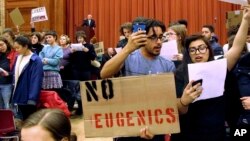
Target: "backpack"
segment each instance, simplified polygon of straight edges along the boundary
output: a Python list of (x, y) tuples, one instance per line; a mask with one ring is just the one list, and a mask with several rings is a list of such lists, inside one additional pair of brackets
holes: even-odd
[(70, 115), (70, 110), (69, 112), (68, 107), (66, 103), (66, 102), (63, 101), (55, 91), (53, 91), (41, 90), (40, 96), (38, 104), (38, 108), (54, 108), (61, 109), (65, 114), (65, 115), (69, 117)]
[[(238, 85), (240, 97), (249, 96), (250, 96), (250, 53), (247, 53), (243, 55), (239, 60), (235, 70), (235, 73)], [(250, 110), (244, 110), (242, 114), (240, 116), (239, 123), (237, 124), (249, 124), (250, 126)]]

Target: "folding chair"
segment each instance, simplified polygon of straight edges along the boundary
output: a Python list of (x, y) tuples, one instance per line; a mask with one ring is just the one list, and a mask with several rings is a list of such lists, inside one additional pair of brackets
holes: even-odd
[(16, 129), (15, 125), (14, 116), (12, 111), (7, 109), (0, 109), (0, 140), (15, 139), (17, 140), (15, 141), (19, 141), (19, 136), (14, 134), (14, 135), (11, 133), (16, 133)]

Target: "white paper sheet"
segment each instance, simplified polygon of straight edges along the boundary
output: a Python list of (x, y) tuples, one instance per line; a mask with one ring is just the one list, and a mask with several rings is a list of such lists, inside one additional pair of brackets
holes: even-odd
[(160, 56), (161, 56), (167, 59), (173, 60), (174, 55), (177, 55), (178, 53), (177, 45), (177, 41), (176, 40), (172, 40), (172, 41), (165, 42), (162, 44), (161, 53), (160, 51)]
[(188, 64), (189, 79), (190, 81), (193, 80), (203, 79), (202, 88), (203, 86), (203, 90), (202, 94), (193, 102), (200, 100), (208, 99), (217, 97), (222, 96), (224, 91), (224, 87), (227, 69), (227, 60), (225, 59), (220, 59), (218, 60), (212, 61), (204, 63), (200, 63)]
[(122, 48), (123, 47), (117, 47), (119, 48), (114, 48), (117, 54), (121, 52)]
[(39, 8), (32, 9), (31, 12), (31, 21), (33, 22), (37, 22), (44, 21), (48, 20), (48, 17), (46, 12), (46, 8), (44, 7), (37, 7)]
[(82, 45), (84, 44), (78, 43), (74, 44), (71, 44), (70, 47), (76, 51), (82, 51), (84, 46)]
[(247, 5), (248, 4), (247, 0), (219, 0), (221, 1), (235, 4), (243, 5)]

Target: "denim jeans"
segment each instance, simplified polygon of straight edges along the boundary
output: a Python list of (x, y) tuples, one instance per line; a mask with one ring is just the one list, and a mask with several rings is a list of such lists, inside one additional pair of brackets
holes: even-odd
[(78, 80), (63, 80), (63, 87), (66, 88), (70, 89), (72, 93), (72, 97), (76, 98), (77, 100), (80, 99), (81, 99), (80, 92), (80, 81)]
[(7, 109), (9, 109), (10, 108), (10, 104), (9, 104), (12, 92), (12, 84), (0, 84), (0, 108)]

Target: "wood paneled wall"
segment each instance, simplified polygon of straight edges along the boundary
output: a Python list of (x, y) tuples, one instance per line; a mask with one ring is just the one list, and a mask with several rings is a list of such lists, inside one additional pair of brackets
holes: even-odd
[(188, 30), (189, 34), (200, 32), (203, 24), (212, 24), (214, 25), (221, 44), (226, 43), (226, 29), (225, 25), (226, 21), (226, 12), (235, 10), (241, 8), (238, 6), (222, 2), (218, 0), (6, 0), (5, 17), (5, 27), (15, 28), (9, 16), (9, 12), (18, 6), (25, 20), (25, 24), (21, 26), (21, 31), (30, 31), (30, 9), (42, 6), (46, 7), (49, 20), (45, 22), (34, 23), (38, 32), (44, 29), (53, 29), (57, 31), (58, 35), (63, 34), (68, 34), (74, 43), (75, 39), (75, 34), (76, 28), (82, 24), (82, 20), (87, 17), (88, 14), (92, 14), (97, 23), (96, 34), (98, 41), (104, 41), (105, 48), (110, 47), (115, 47), (119, 39), (120, 34), (119, 29), (120, 25), (125, 22), (131, 21), (138, 16), (142, 16), (157, 19), (163, 21), (167, 26), (171, 21), (175, 21), (182, 18), (188, 20)]
[(60, 35), (66, 33), (66, 0), (6, 0), (5, 15), (5, 27), (13, 28), (16, 32), (16, 28), (11, 19), (9, 15), (10, 12), (17, 7), (18, 7), (25, 20), (25, 24), (21, 25), (20, 30), (20, 32), (30, 32), (30, 28), (31, 9), (39, 7), (45, 6), (48, 17), (49, 20), (47, 21), (35, 23), (36, 31), (49, 30), (53, 30), (57, 31), (59, 36)]
[(5, 13), (4, 15), (5, 11), (5, 1), (3, 0), (1, 1), (0, 2), (0, 31), (2, 31), (5, 27)]
[(69, 22), (67, 26), (67, 32), (72, 38), (74, 35), (75, 27), (80, 26), (83, 20), (88, 14), (92, 14), (94, 19), (96, 20), (97, 27), (96, 28), (96, 36), (99, 41), (104, 41), (105, 48), (110, 47), (115, 47), (119, 39), (120, 34), (119, 29), (120, 25), (125, 22), (132, 21), (135, 17), (140, 16), (148, 17), (157, 19), (163, 21), (167, 26), (170, 21), (175, 21), (183, 18), (188, 20), (188, 30), (189, 34), (200, 32), (203, 25), (206, 24), (211, 24), (215, 26), (216, 32), (220, 39), (220, 43), (226, 43), (226, 12), (234, 10), (241, 8), (238, 6), (219, 1), (220, 0), (67, 0), (67, 7), (68, 13), (67, 17)]

